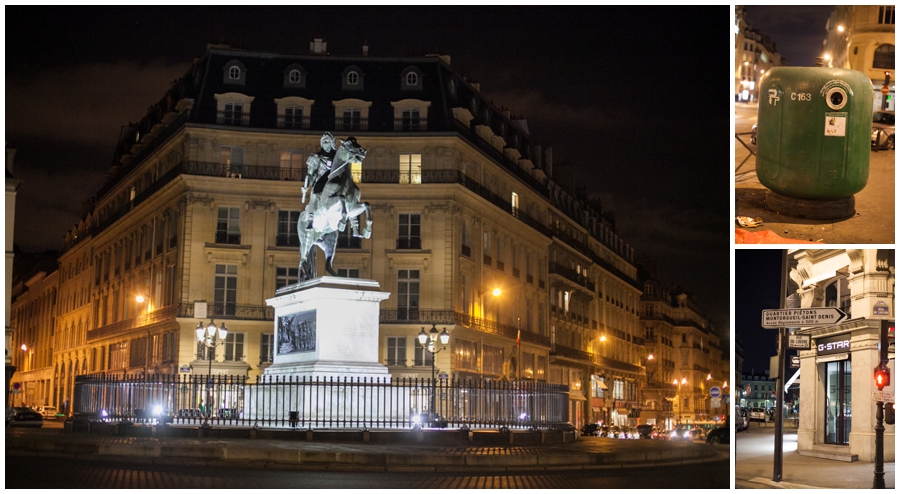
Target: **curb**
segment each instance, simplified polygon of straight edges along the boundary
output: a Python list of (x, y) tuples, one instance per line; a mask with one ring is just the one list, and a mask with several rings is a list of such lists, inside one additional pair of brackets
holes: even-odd
[(697, 450), (687, 454), (683, 451), (673, 451), (667, 454), (648, 455), (644, 452), (624, 453), (620, 452), (607, 455), (583, 453), (501, 455), (467, 454), (448, 455), (440, 454), (360, 453), (324, 452), (261, 448), (229, 448), (225, 446), (156, 446), (89, 444), (32, 444), (23, 445), (10, 444), (6, 456), (50, 457), (101, 462), (122, 462), (138, 464), (150, 464), (273, 470), (363, 471), (382, 472), (406, 472), (503, 471), (507, 472), (637, 468), (652, 465), (683, 465), (721, 460), (721, 456), (713, 450)]
[(500, 462), (494, 465), (414, 465), (382, 464), (375, 461), (369, 463), (313, 462), (297, 462), (224, 460), (217, 458), (204, 459), (198, 458), (119, 456), (49, 452), (43, 454), (28, 450), (8, 450), (7, 456), (41, 457), (109, 463), (125, 463), (145, 465), (155, 465), (203, 467), (238, 468), (248, 470), (308, 471), (388, 472), (411, 473), (496, 472), (518, 473), (527, 472), (547, 472), (577, 470), (619, 470), (657, 466), (681, 466), (722, 460), (717, 456), (688, 459), (677, 459), (648, 463), (573, 464), (543, 465), (505, 465)]

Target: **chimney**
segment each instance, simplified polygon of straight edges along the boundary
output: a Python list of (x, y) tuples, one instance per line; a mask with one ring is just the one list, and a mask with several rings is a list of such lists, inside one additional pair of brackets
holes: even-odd
[(313, 42), (310, 42), (310, 50), (312, 54), (319, 54), (323, 55), (327, 54), (327, 42), (325, 42), (320, 38), (315, 38)]

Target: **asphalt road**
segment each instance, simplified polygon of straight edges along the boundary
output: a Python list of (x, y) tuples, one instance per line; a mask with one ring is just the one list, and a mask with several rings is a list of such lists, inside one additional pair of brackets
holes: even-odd
[(692, 488), (729, 488), (731, 478), (729, 460), (675, 466), (608, 470), (577, 470), (535, 474), (524, 472), (520, 474), (480, 472), (470, 475), (455, 473), (387, 473), (241, 470), (232, 468), (201, 468), (173, 465), (146, 465), (105, 462), (101, 463), (59, 458), (42, 458), (7, 456), (5, 474), (6, 488), (72, 489), (76, 488), (131, 489), (187, 488), (222, 489), (254, 488), (259, 489), (291, 488), (404, 489), (440, 488), (564, 488), (569, 489), (592, 488), (643, 488), (647, 489)]

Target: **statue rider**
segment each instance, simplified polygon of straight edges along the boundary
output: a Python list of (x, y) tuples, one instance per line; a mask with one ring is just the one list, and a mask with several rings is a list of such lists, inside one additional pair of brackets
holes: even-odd
[(319, 152), (311, 154), (307, 161), (307, 166), (308, 170), (302, 190), (302, 202), (306, 202), (306, 196), (307, 192), (311, 187), (310, 201), (307, 207), (312, 214), (309, 215), (307, 229), (312, 229), (313, 225), (313, 220), (317, 211), (320, 207), (320, 196), (327, 182), (328, 178), (336, 152), (335, 140), (333, 136), (330, 132), (325, 132), (320, 139), (321, 149)]

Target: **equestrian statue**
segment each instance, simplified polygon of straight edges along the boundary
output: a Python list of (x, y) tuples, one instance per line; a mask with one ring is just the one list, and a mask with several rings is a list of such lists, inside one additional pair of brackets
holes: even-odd
[[(297, 224), (300, 248), (299, 282), (316, 278), (316, 250), (312, 247), (317, 246), (325, 253), (325, 269), (331, 276), (338, 276), (332, 266), (339, 232), (344, 232), (349, 224), (353, 237), (370, 238), (372, 225), (371, 211), (368, 202), (360, 202), (360, 190), (352, 178), (351, 163), (361, 163), (366, 155), (366, 149), (359, 145), (354, 137), (349, 137), (336, 146), (333, 135), (327, 132), (321, 138), (322, 150), (311, 155), (307, 161), (307, 174), (302, 189), (302, 202), (306, 202), (307, 191), (311, 198), (300, 216)], [(359, 228), (359, 217), (365, 212), (365, 226), (361, 232)]]

